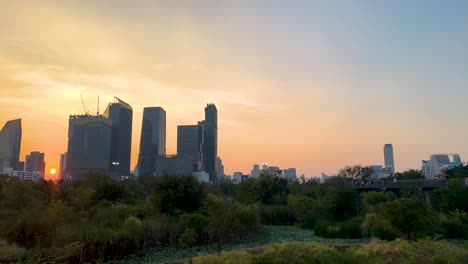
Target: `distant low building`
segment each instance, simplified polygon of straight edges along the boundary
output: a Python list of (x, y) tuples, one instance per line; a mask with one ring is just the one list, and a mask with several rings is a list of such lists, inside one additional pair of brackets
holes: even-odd
[(242, 182), (242, 174), (243, 176), (242, 172), (234, 172), (232, 176), (232, 182), (236, 184), (238, 184)]
[(20, 179), (21, 180), (25, 180), (38, 181), (44, 179), (44, 175), (43, 173), (38, 171), (34, 172), (30, 172), (14, 170), (14, 169), (10, 167), (11, 168), (4, 168), (3, 170), (3, 174), (5, 174), (11, 177), (16, 177)]
[(192, 175), (197, 178), (198, 181), (201, 182), (209, 182), (209, 174), (203, 171), (198, 171), (200, 172), (193, 172)]
[(289, 181), (294, 182), (297, 178), (296, 169), (294, 168), (288, 168), (283, 171), (284, 177), (286, 179)]

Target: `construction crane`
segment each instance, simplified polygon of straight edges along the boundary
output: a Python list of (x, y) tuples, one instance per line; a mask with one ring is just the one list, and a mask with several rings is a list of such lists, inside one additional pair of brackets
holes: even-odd
[(80, 94), (81, 99), (85, 114), (88, 115), (89, 113), (89, 111), (87, 111), (85, 105), (82, 95)]

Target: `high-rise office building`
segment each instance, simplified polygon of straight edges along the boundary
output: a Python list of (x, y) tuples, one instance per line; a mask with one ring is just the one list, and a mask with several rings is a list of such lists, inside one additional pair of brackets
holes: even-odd
[(26, 155), (25, 163), (25, 167), (24, 171), (29, 172), (41, 172), (44, 176), (45, 174), (45, 164), (44, 157), (45, 159), (45, 154), (40, 152), (34, 151), (36, 152), (32, 152), (28, 155)]
[(251, 172), (251, 177), (254, 178), (258, 178), (260, 170), (260, 166), (258, 164), (254, 164), (256, 165), (253, 165), (253, 168)]
[(224, 179), (224, 166), (222, 162), (222, 159), (219, 157), (217, 157), (216, 164), (216, 168), (217, 176), (218, 180)]
[(139, 167), (138, 170), (139, 176), (147, 174), (154, 175), (157, 157), (166, 154), (166, 113), (164, 109), (160, 107), (144, 107), (142, 126), (140, 141), (140, 148), (138, 162)]
[(116, 167), (113, 174), (114, 180), (120, 180), (120, 176), (129, 176), (130, 174), (131, 146), (133, 110), (131, 106), (115, 96), (115, 101), (109, 104), (103, 115), (103, 116), (112, 120), (112, 128), (111, 151), (110, 158), (112, 167)]
[(385, 144), (384, 147), (384, 159), (385, 167), (393, 176), (395, 173), (395, 166), (394, 161), (393, 148), (392, 144)]
[(216, 167), (217, 149), (217, 128), (218, 130), (217, 121), (217, 107), (213, 104), (208, 104), (205, 109), (205, 120), (199, 123), (203, 126), (204, 130), (203, 158), (203, 167), (204, 171), (210, 175), (210, 181), (216, 181), (217, 179)]
[(68, 146), (65, 175), (65, 179), (81, 179), (87, 172), (92, 171), (101, 172), (110, 175), (111, 173), (110, 167), (111, 161), (110, 156), (111, 148), (112, 126), (112, 120), (99, 115), (95, 116), (87, 115), (71, 115), (69, 121)]
[(202, 155), (203, 137), (203, 127), (198, 125), (182, 125), (178, 126), (177, 133), (177, 155), (183, 155), (189, 157), (192, 161), (192, 168), (193, 172), (197, 172), (202, 170), (203, 154)]
[(19, 159), (20, 155), (21, 142), (22, 132), (22, 128), (21, 119), (17, 119), (15, 120), (11, 120), (6, 123), (0, 132), (0, 172), (5, 168), (9, 167), (20, 171), (24, 170), (24, 164), (23, 167)]
[(58, 178), (61, 179), (65, 178), (64, 177), (64, 173), (66, 169), (67, 152), (66, 152), (60, 155), (60, 165)]

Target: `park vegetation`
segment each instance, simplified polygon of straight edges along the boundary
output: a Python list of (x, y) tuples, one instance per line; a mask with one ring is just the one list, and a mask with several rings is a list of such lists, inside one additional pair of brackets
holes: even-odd
[[(409, 246), (400, 240), (415, 241), (423, 239), (421, 249), (440, 239), (468, 239), (468, 191), (462, 179), (468, 177), (468, 170), (466, 166), (445, 171), (448, 185), (428, 193), (421, 190), (402, 190), (398, 192), (358, 192), (346, 183), (366, 180), (366, 169), (359, 166), (350, 169), (345, 168), (340, 175), (321, 184), (315, 181), (293, 182), (262, 172), (260, 177), (235, 185), (227, 181), (215, 183), (200, 183), (192, 176), (143, 176), (135, 180), (116, 182), (104, 175), (91, 172), (81, 181), (65, 182), (43, 181), (36, 182), (24, 181), (4, 176), (0, 176), (0, 262), (38, 263), (43, 262), (67, 263), (102, 262), (143, 254), (148, 249), (173, 247), (188, 248), (203, 245), (210, 245), (217, 249), (219, 258), (225, 244), (233, 241), (255, 237), (261, 225), (291, 226), (313, 230), (318, 237), (351, 239), (374, 238), (381, 240), (395, 241), (403, 248)], [(362, 263), (375, 263), (369, 255), (372, 250), (389, 250), (390, 245), (373, 242), (362, 249), (355, 249), (352, 253), (354, 257), (366, 256), (370, 261)], [(271, 245), (278, 248), (266, 249), (256, 263), (267, 263), (282, 251), (291, 249)], [(336, 249), (304, 244), (299, 247), (302, 251), (317, 250), (326, 256), (335, 254)], [(400, 179), (419, 179), (420, 171), (410, 171), (395, 175)], [(335, 256), (337, 260), (352, 258), (339, 254)], [(466, 252), (453, 249), (458, 255), (466, 257)], [(234, 254), (248, 254), (243, 251)], [(450, 245), (443, 245), (451, 250)]]

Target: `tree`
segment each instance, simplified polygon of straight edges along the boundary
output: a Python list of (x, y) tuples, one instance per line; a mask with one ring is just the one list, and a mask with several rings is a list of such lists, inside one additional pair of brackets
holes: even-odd
[(338, 174), (341, 177), (348, 180), (357, 181), (365, 180), (370, 176), (371, 172), (370, 168), (368, 167), (364, 167), (360, 165), (356, 165), (352, 166), (347, 166), (340, 170)]
[(382, 205), (390, 200), (389, 196), (382, 192), (378, 192), (372, 191), (374, 192), (368, 192), (363, 194), (363, 201), (366, 206), (370, 209), (370, 213), (375, 211), (375, 209), (379, 209)]
[(431, 215), (424, 203), (419, 200), (415, 199), (402, 198), (388, 203), (383, 207), (382, 212), (383, 216), (391, 222), (391, 224), (406, 236), (407, 240), (415, 240), (426, 232), (431, 222)]
[(421, 170), (417, 170), (411, 169), (407, 171), (405, 171), (402, 173), (398, 172), (395, 174), (395, 178), (398, 180), (413, 180), (424, 179), (424, 176)]
[(170, 215), (178, 215), (182, 212), (193, 212), (198, 210), (202, 204), (204, 194), (202, 186), (197, 179), (191, 176), (172, 176), (166, 175), (164, 176), (158, 177), (152, 198), (153, 203), (160, 212), (169, 214)]

